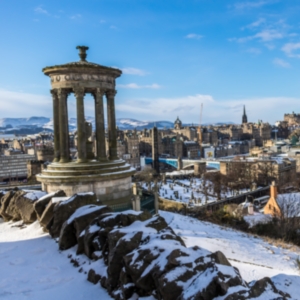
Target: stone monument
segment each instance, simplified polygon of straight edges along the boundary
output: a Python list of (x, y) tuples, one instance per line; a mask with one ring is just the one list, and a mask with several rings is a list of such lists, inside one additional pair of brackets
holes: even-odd
[[(86, 61), (88, 47), (78, 45), (80, 61), (43, 68), (43, 73), (51, 78), (51, 91), (53, 102), (54, 157), (53, 162), (36, 177), (42, 184), (42, 189), (49, 193), (60, 189), (64, 190), (67, 196), (82, 192), (94, 192), (102, 203), (120, 208), (119, 206), (130, 206), (132, 193), (131, 184), (131, 179), (134, 169), (117, 157), (117, 137), (115, 111), (115, 80), (123, 73), (118, 69), (104, 66)], [(76, 161), (70, 159), (68, 117), (67, 100), (69, 93), (74, 93), (76, 99), (77, 117), (77, 148), (78, 152)], [(89, 128), (86, 123), (84, 111), (84, 96), (88, 93), (92, 94), (95, 101), (96, 156), (90, 153)], [(103, 97), (107, 98), (107, 113), (109, 156), (107, 159), (106, 154)]]
[(160, 172), (159, 164), (159, 160), (158, 143), (158, 130), (156, 126), (154, 126), (152, 130), (152, 167), (156, 172), (156, 176), (158, 176)]

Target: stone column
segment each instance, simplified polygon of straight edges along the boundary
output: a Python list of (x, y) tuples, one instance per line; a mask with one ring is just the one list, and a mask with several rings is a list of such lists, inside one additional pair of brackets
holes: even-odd
[(103, 104), (103, 100), (104, 90), (97, 88), (93, 94), (95, 101), (95, 117), (96, 137), (96, 146), (97, 152), (96, 156), (99, 161), (103, 161), (107, 160), (106, 154), (105, 135), (104, 115)]
[(77, 151), (78, 155), (77, 160), (78, 163), (86, 162), (87, 161), (86, 140), (86, 128), (85, 124), (84, 105), (84, 88), (80, 87), (78, 87), (73, 89), (76, 98), (77, 114)]
[(108, 126), (109, 146), (109, 158), (110, 160), (114, 160), (118, 159), (117, 154), (117, 132), (116, 127), (115, 110), (115, 106), (114, 99), (116, 92), (116, 90), (110, 90), (106, 92), (107, 102), (107, 112)]
[(67, 102), (67, 98), (68, 94), (66, 90), (61, 88), (59, 90), (58, 88), (59, 109), (59, 127), (60, 149), (60, 163), (64, 163), (69, 162), (69, 140), (68, 123)]
[(53, 121), (54, 141), (54, 158), (53, 162), (58, 162), (60, 159), (60, 132), (59, 124), (60, 126), (59, 119), (59, 100), (58, 96), (57, 89), (54, 89), (50, 90), (51, 94), (52, 94), (53, 104)]

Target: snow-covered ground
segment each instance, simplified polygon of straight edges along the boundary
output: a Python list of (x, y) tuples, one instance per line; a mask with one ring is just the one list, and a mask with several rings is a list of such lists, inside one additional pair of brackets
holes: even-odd
[[(206, 180), (205, 183), (202, 179), (196, 178), (191, 179), (193, 180), (184, 179), (172, 180), (167, 180), (165, 185), (163, 182), (158, 183), (159, 195), (163, 198), (186, 203), (192, 203), (193, 205), (200, 206), (217, 200), (217, 196), (214, 192), (213, 187), (213, 183)], [(223, 199), (234, 196), (234, 192), (230, 190), (226, 191), (222, 191), (221, 195), (221, 199)], [(142, 186), (146, 191), (149, 187), (147, 183), (143, 183)], [(248, 190), (240, 190), (239, 193), (243, 193), (248, 192)], [(154, 188), (154, 183), (151, 183), (151, 188)], [(206, 186), (206, 192), (204, 191)], [(207, 196), (204, 195), (207, 194)]]
[[(10, 222), (6, 223), (0, 221), (0, 298), (17, 300), (22, 299), (44, 300), (51, 299), (111, 299), (105, 289), (101, 288), (99, 284), (95, 285), (87, 281), (85, 272), (91, 267), (100, 272), (105, 267), (98, 261), (93, 262), (83, 255), (75, 257), (76, 246), (68, 250), (60, 252), (57, 244), (49, 235), (44, 233), (37, 222), (23, 228), (17, 227), (21, 222), (14, 223)], [(293, 299), (300, 299), (299, 291), (300, 281), (299, 270), (296, 266), (295, 261), (300, 255), (299, 249), (294, 246), (292, 251), (271, 245), (261, 239), (230, 229), (184, 216), (167, 212), (160, 212), (177, 234), (181, 236), (188, 247), (196, 245), (200, 247), (213, 252), (218, 250), (223, 252), (229, 260), (231, 264), (239, 269), (242, 276), (248, 282), (260, 279), (266, 276), (270, 277), (278, 288), (290, 294)], [(70, 255), (80, 261), (87, 262), (76, 269), (70, 262)], [(143, 298), (143, 300), (150, 300), (150, 298)]]
[(12, 223), (4, 223), (0, 220), (0, 299), (19, 300), (25, 299), (36, 300), (46, 300), (54, 299), (58, 300), (69, 299), (112, 299), (105, 290), (98, 285), (94, 285), (87, 281), (87, 274), (79, 273), (77, 268), (72, 265), (67, 257), (74, 249), (60, 253), (58, 249), (58, 244), (47, 234), (43, 233), (38, 221), (23, 229), (14, 227), (22, 222)]
[(243, 278), (248, 282), (266, 277), (270, 277), (271, 279), (279, 289), (290, 294), (293, 299), (300, 299), (299, 289), (300, 285), (300, 271), (297, 267), (296, 260), (300, 255), (300, 249), (296, 247), (292, 247), (294, 251), (285, 249), (271, 245), (259, 238), (224, 227), (219, 226), (208, 222), (204, 222), (188, 217), (167, 212), (160, 212), (177, 234), (182, 237), (187, 247), (191, 247), (196, 245), (212, 252), (218, 251), (222, 251), (232, 265), (238, 268)]

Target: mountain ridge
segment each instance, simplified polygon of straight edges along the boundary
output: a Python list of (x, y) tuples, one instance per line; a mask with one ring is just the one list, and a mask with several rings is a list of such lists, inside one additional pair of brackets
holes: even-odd
[[(36, 133), (42, 131), (53, 131), (53, 122), (51, 118), (40, 116), (33, 116), (28, 118), (0, 118), (0, 131), (4, 133), (26, 133), (28, 130), (28, 133)], [(168, 129), (174, 127), (174, 122), (164, 120), (154, 121), (142, 121), (131, 118), (119, 118), (115, 120), (119, 129), (124, 130), (129, 130), (138, 129), (136, 130), (150, 129), (155, 126), (160, 129)], [(75, 131), (77, 127), (77, 118), (69, 118), (69, 131)], [(86, 115), (86, 120), (92, 124), (93, 128), (95, 128), (95, 118)], [(235, 124), (232, 122), (220, 122), (212, 124), (203, 124), (201, 126), (212, 125)], [(183, 122), (183, 126), (199, 126), (199, 124), (188, 123), (184, 124)]]

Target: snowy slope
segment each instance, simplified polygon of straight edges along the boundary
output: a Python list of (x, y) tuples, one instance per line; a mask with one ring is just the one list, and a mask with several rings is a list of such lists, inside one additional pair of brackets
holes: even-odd
[(0, 127), (5, 127), (11, 125), (12, 127), (16, 127), (30, 125), (42, 126), (50, 121), (50, 118), (33, 116), (34, 117), (26, 118), (4, 118), (0, 119)]
[(59, 300), (68, 299), (111, 299), (106, 290), (102, 289), (99, 285), (95, 286), (86, 280), (87, 275), (83, 273), (79, 273), (77, 269), (70, 263), (66, 253), (61, 254), (58, 250), (58, 244), (47, 234), (43, 233), (38, 223), (36, 222), (24, 229), (11, 226), (19, 223), (0, 223), (0, 299), (15, 300), (21, 300), (25, 299), (36, 300), (49, 300), (55, 299)]
[[(91, 267), (100, 273), (104, 266), (98, 261), (94, 262), (82, 255), (76, 257), (80, 261), (86, 261), (83, 268), (83, 272), (79, 272), (80, 268), (74, 268), (68, 256), (75, 257), (76, 246), (61, 253), (58, 249), (58, 244), (46, 234), (42, 230), (37, 222), (22, 229), (14, 227), (20, 223), (2, 223), (0, 218), (0, 298), (17, 300), (22, 299), (38, 300), (67, 299), (111, 299), (107, 293), (99, 284), (93, 285), (86, 280), (87, 276), (84, 272)], [(196, 245), (209, 251), (222, 251), (227, 257), (232, 265), (238, 268), (243, 278), (249, 282), (260, 279), (266, 276), (270, 277), (278, 288), (290, 294), (293, 299), (300, 299), (298, 291), (300, 284), (299, 270), (295, 267), (295, 260), (300, 254), (299, 250), (295, 247), (289, 250), (270, 245), (259, 238), (255, 238), (246, 234), (184, 216), (167, 212), (160, 212), (177, 234), (181, 236), (188, 247)], [(145, 300), (153, 300), (153, 298), (139, 298)], [(273, 298), (264, 298), (265, 300)]]
[(161, 212), (161, 214), (178, 235), (182, 237), (187, 247), (191, 247), (196, 245), (212, 252), (218, 251), (222, 251), (232, 265), (238, 268), (243, 278), (249, 282), (260, 279), (264, 277), (270, 277), (277, 287), (283, 291), (289, 293), (293, 299), (300, 299), (300, 295), (298, 290), (300, 286), (300, 271), (296, 266), (295, 261), (300, 255), (300, 249), (296, 247), (291, 247), (292, 250), (285, 249), (271, 245), (259, 238), (256, 238), (250, 235), (230, 229), (184, 216), (167, 212)]
[[(29, 118), (4, 118), (0, 119), (0, 127), (4, 128), (8, 126), (13, 129), (17, 129), (26, 128), (29, 126), (35, 126), (47, 129), (53, 130), (53, 120), (49, 118), (45, 117), (38, 117), (34, 116)], [(134, 119), (128, 118), (119, 118), (115, 120), (118, 127), (123, 130), (129, 129), (133, 130), (134, 129), (140, 130), (145, 129), (150, 129), (155, 126), (160, 129), (166, 129), (175, 127), (173, 122), (163, 120), (159, 121), (142, 121)], [(77, 118), (69, 118), (69, 127), (70, 131), (74, 131), (77, 127)], [(90, 116), (85, 116), (86, 120), (92, 124), (94, 130), (95, 128), (95, 118)], [(197, 126), (197, 124), (188, 123), (190, 124), (183, 124), (183, 126), (193, 126), (191, 125)], [(214, 125), (228, 124), (230, 123), (218, 123)], [(210, 125), (208, 124), (202, 124), (205, 125)]]

